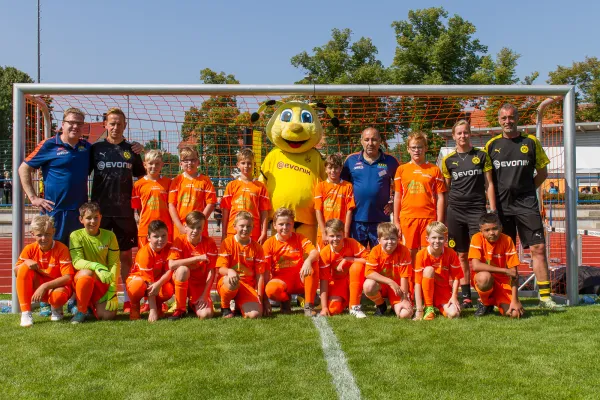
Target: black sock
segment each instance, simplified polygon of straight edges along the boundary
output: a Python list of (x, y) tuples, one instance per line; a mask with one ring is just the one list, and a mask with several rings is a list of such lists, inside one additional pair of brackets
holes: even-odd
[(467, 299), (471, 299), (471, 289), (470, 284), (463, 284), (465, 285), (461, 285), (461, 290), (463, 298)]

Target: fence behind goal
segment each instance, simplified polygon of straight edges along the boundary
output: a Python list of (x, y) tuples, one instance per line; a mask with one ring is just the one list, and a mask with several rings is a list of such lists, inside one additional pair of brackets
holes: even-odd
[[(521, 130), (536, 124), (536, 108), (549, 95), (566, 94), (571, 87), (522, 87), (520, 92), (513, 87), (473, 87), (469, 95), (469, 87), (385, 87), (376, 96), (377, 86), (324, 86), (322, 91), (318, 86), (299, 85), (276, 88), (272, 86), (200, 85), (172, 90), (180, 94), (172, 94), (161, 84), (154, 94), (151, 86), (137, 93), (132, 87), (96, 90), (80, 85), (23, 85), (29, 94), (45, 94), (51, 101), (51, 124), (60, 128), (64, 110), (75, 106), (87, 113), (84, 134), (92, 142), (103, 138), (103, 115), (109, 108), (120, 107), (129, 119), (124, 137), (131, 141), (138, 141), (147, 149), (162, 149), (165, 153), (163, 175), (173, 177), (180, 172), (178, 150), (182, 145), (191, 145), (198, 149), (201, 158), (200, 171), (210, 177), (220, 197), (229, 181), (237, 176), (236, 151), (245, 146), (252, 146), (257, 156), (257, 165), (272, 148), (263, 129), (276, 107), (269, 107), (256, 123), (251, 123), (250, 116), (266, 100), (294, 100), (326, 103), (341, 122), (337, 129), (329, 123), (330, 117), (323, 111), (317, 111), (326, 133), (317, 147), (323, 155), (339, 152), (345, 155), (361, 150), (360, 133), (365, 127), (372, 126), (378, 129), (384, 138), (384, 150), (398, 158), (401, 163), (410, 161), (403, 138), (413, 130), (427, 131), (431, 139), (427, 156), (429, 161), (436, 162), (443, 148), (454, 146), (448, 131), (458, 119), (468, 119), (474, 131), (473, 145), (483, 147), (488, 139), (497, 133), (497, 110), (502, 103), (510, 102), (519, 108)], [(544, 148), (561, 149), (567, 135), (563, 131), (563, 102), (557, 101), (547, 109), (543, 122), (545, 127), (541, 140)], [(551, 233), (549, 237), (549, 256), (553, 266), (569, 265), (568, 241), (564, 233)], [(564, 176), (566, 163), (564, 149), (549, 152), (554, 170), (549, 180), (561, 176), (562, 190), (569, 189)], [(32, 150), (42, 137), (28, 130), (23, 142), (26, 155)], [(7, 292), (6, 266), (0, 265), (0, 292)], [(34, 125), (36, 109), (27, 109), (25, 126)], [(563, 280), (552, 287), (556, 293), (565, 294), (567, 289)], [(213, 216), (209, 226), (211, 235), (220, 237)], [(32, 212), (25, 206), (26, 214), (23, 223), (27, 224)], [(523, 276), (531, 271), (525, 262), (522, 267)], [(483, 96), (478, 93), (500, 94), (493, 96)]]

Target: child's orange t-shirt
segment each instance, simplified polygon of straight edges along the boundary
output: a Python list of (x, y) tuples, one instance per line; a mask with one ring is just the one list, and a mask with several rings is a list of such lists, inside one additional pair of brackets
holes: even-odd
[(448, 248), (444, 248), (442, 254), (438, 257), (431, 255), (427, 247), (420, 250), (417, 254), (415, 260), (415, 267), (414, 271), (415, 275), (415, 283), (420, 284), (422, 283), (424, 267), (434, 267), (434, 284), (441, 287), (450, 288), (451, 290), (450, 280), (457, 280), (464, 277), (464, 273), (462, 269), (456, 252), (452, 249)]
[(374, 272), (391, 279), (400, 284), (401, 282), (401, 278), (408, 278), (412, 277), (413, 272), (411, 255), (409, 250), (403, 245), (398, 243), (397, 247), (391, 254), (387, 254), (382, 248), (380, 244), (376, 245), (371, 251), (367, 260), (365, 271), (365, 276), (368, 277), (368, 275)]
[(138, 229), (138, 236), (147, 236), (148, 232), (148, 225), (155, 220), (162, 220), (167, 226), (170, 239), (173, 232), (173, 225), (168, 208), (168, 201), (171, 179), (162, 177), (155, 181), (144, 177), (135, 182), (133, 186), (131, 204), (132, 208), (140, 210), (140, 217)]
[(228, 183), (221, 201), (221, 208), (230, 210), (227, 231), (228, 236), (237, 234), (234, 227), (235, 217), (240, 211), (246, 211), (252, 214), (253, 218), (253, 224), (252, 239), (257, 240), (261, 235), (260, 216), (261, 211), (268, 211), (272, 208), (266, 186), (261, 182), (254, 180), (250, 182), (245, 182), (239, 179), (237, 179)]
[(279, 239), (277, 234), (269, 238), (263, 245), (265, 260), (265, 270), (270, 270), (273, 278), (282, 275), (295, 274), (299, 273), (304, 261), (315, 247), (307, 238), (300, 234), (293, 232), (290, 238), (285, 241)]
[(197, 268), (190, 264), (190, 280), (200, 281), (205, 282), (209, 271), (215, 268), (218, 254), (218, 250), (215, 241), (209, 237), (202, 237), (201, 241), (195, 246), (189, 242), (186, 235), (181, 235), (176, 238), (171, 246), (167, 260), (177, 260), (189, 258), (195, 256), (205, 255), (208, 258), (208, 262), (201, 262), (197, 264)]
[[(216, 193), (213, 185), (209, 178), (201, 174), (192, 178), (182, 173), (173, 179), (170, 186), (168, 201), (169, 204), (174, 204), (181, 222), (184, 223), (187, 215), (192, 211), (198, 211), (203, 212), (207, 204), (217, 204)], [(204, 224), (203, 235), (208, 237), (208, 221)], [(174, 229), (176, 236), (185, 232), (178, 232)]]
[(314, 205), (315, 210), (320, 210), (323, 214), (324, 221), (335, 218), (340, 220), (345, 223), (347, 212), (354, 209), (355, 205), (353, 189), (353, 185), (349, 182), (341, 180), (340, 183), (334, 183), (327, 180), (318, 183), (315, 188)]
[(137, 252), (134, 264), (129, 275), (130, 276), (138, 276), (148, 283), (153, 283), (157, 281), (169, 270), (167, 258), (170, 252), (171, 244), (167, 243), (163, 249), (159, 252), (155, 251), (149, 243), (147, 243)]
[(233, 269), (239, 273), (240, 280), (255, 288), (257, 284), (257, 276), (264, 273), (265, 268), (264, 255), (264, 251), (261, 245), (252, 239), (247, 245), (240, 244), (235, 238), (235, 236), (229, 236), (222, 242), (216, 265), (217, 268), (226, 268)]
[(343, 271), (341, 272), (337, 270), (339, 263), (346, 257), (362, 258), (366, 260), (369, 254), (368, 250), (357, 241), (351, 238), (344, 238), (342, 241), (342, 247), (339, 252), (336, 252), (331, 244), (324, 246), (320, 253), (320, 280), (332, 280), (345, 279), (349, 274), (349, 268), (352, 263), (347, 263)]
[(58, 241), (54, 241), (51, 249), (45, 252), (41, 250), (40, 246), (37, 242), (31, 243), (24, 247), (15, 266), (20, 266), (27, 259), (35, 261), (38, 265), (40, 272), (53, 280), (65, 275), (69, 275), (74, 276), (75, 272), (72, 262), (69, 250), (65, 245)]
[(395, 191), (401, 193), (401, 210), (400, 214), (401, 218), (412, 218), (435, 219), (437, 213), (436, 206), (438, 193), (443, 193), (447, 191), (441, 171), (436, 165), (427, 162), (419, 166), (412, 162), (399, 166), (394, 179), (395, 183)]
[[(501, 268), (516, 268), (521, 264), (514, 244), (511, 238), (507, 235), (501, 233), (498, 240), (494, 243), (488, 242), (480, 231), (472, 237), (470, 247), (468, 254), (468, 259), (477, 259), (482, 262)], [(510, 277), (502, 274), (493, 274), (494, 278), (506, 284), (510, 283)]]

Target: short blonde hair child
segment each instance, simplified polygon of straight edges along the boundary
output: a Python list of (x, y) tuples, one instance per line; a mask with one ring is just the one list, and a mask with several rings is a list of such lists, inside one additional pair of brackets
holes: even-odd
[(326, 222), (325, 226), (326, 232), (327, 230), (331, 230), (334, 232), (343, 232), (345, 227), (343, 222), (339, 219), (331, 219)]
[(194, 156), (197, 159), (199, 159), (199, 154), (196, 148), (191, 146), (183, 146), (180, 150), (180, 159), (186, 158), (190, 156)]
[(234, 220), (234, 224), (236, 224), (241, 220), (245, 220), (253, 223), (253, 215), (246, 211), (241, 211), (237, 213), (236, 216)]
[(279, 217), (288, 217), (292, 219), (293, 221), (295, 218), (295, 214), (293, 210), (283, 207), (279, 207), (275, 212), (273, 216), (273, 223), (275, 223)]
[(428, 146), (428, 140), (426, 134), (422, 132), (413, 132), (408, 136), (407, 140), (407, 144), (410, 146), (412, 141), (413, 142), (421, 142), (426, 149)]
[(162, 161), (163, 157), (163, 151), (154, 149), (147, 152), (144, 157), (144, 161), (150, 163), (158, 160)]
[(239, 162), (243, 160), (254, 160), (254, 155), (253, 151), (249, 148), (241, 148), (236, 154), (237, 161)]
[(187, 214), (186, 218), (185, 219), (186, 224), (188, 227), (195, 226), (202, 222), (206, 221), (206, 217), (202, 212), (195, 210)]
[(32, 218), (30, 226), (30, 231), (42, 232), (46, 232), (52, 228), (54, 228), (55, 221), (53, 217), (46, 215), (37, 215)]
[(437, 233), (441, 235), (445, 235), (448, 231), (447, 227), (441, 222), (437, 221), (433, 221), (428, 224), (426, 228), (426, 233), (428, 237), (432, 232)]
[(399, 237), (399, 233), (398, 229), (393, 223), (389, 222), (382, 222), (384, 223), (380, 223), (377, 227), (377, 232), (378, 238), (393, 236)]

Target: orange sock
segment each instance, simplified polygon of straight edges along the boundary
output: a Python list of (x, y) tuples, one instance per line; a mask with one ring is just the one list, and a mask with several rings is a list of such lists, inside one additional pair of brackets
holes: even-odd
[(85, 275), (75, 276), (75, 290), (76, 294), (77, 304), (78, 311), (85, 313), (87, 311), (91, 297), (92, 297), (94, 286), (94, 277)]
[(481, 303), (487, 306), (492, 305), (493, 305), (493, 301), (489, 299), (492, 296), (493, 292), (493, 288), (487, 291), (481, 291), (477, 286), (475, 287), (479, 295)]
[(434, 279), (432, 278), (423, 277), (422, 280), (422, 286), (423, 298), (425, 307), (433, 306), (434, 288)]
[(57, 308), (62, 308), (67, 302), (71, 294), (66, 291), (62, 290), (52, 290), (49, 296), (48, 302), (49, 302), (52, 307)]
[(328, 308), (331, 315), (337, 315), (342, 313), (343, 311), (343, 303), (339, 300), (335, 299), (337, 300), (330, 300)]
[(177, 309), (185, 311), (186, 309), (186, 304), (188, 288), (188, 281), (179, 281), (173, 278), (175, 289), (174, 289), (177, 306)]
[(19, 268), (17, 272), (16, 282), (18, 298), (19, 300), (20, 308), (22, 312), (31, 311), (31, 298), (33, 294), (33, 277), (34, 271), (29, 269), (28, 265), (22, 264)]
[(271, 280), (273, 281), (269, 281), (265, 287), (265, 292), (269, 299), (280, 302), (284, 302), (289, 300), (289, 296), (287, 292), (287, 285), (280, 281), (275, 281)]
[(362, 263), (353, 263), (349, 270), (349, 303), (350, 307), (356, 305), (360, 305), (360, 302), (362, 294), (362, 289), (364, 282), (364, 273), (365, 265)]
[(229, 308), (231, 300), (233, 300), (237, 294), (239, 289), (229, 290), (224, 285), (219, 288), (219, 292), (221, 299), (221, 307), (224, 308)]
[(384, 303), (384, 300), (382, 296), (380, 291), (378, 291), (376, 295), (372, 296), (367, 295), (368, 298), (375, 303), (376, 306), (378, 306)]
[(147, 286), (145, 282), (141, 278), (137, 277), (138, 278), (133, 278), (128, 280), (126, 287), (127, 292), (129, 299), (131, 303), (139, 304), (141, 299), (144, 297)]
[(304, 278), (305, 303), (315, 304), (314, 303), (317, 289), (320, 283), (319, 276), (318, 271), (319, 273), (319, 267), (318, 263), (313, 263), (313, 274)]

